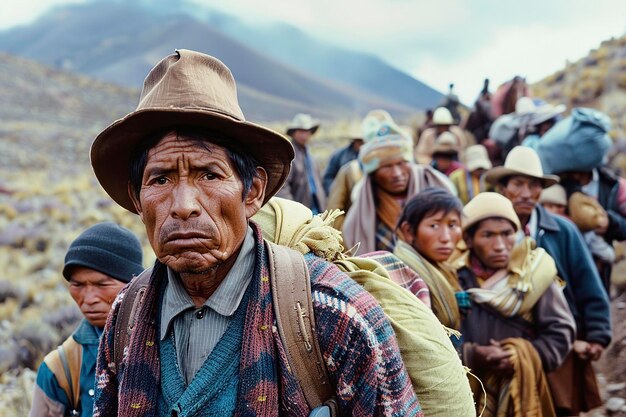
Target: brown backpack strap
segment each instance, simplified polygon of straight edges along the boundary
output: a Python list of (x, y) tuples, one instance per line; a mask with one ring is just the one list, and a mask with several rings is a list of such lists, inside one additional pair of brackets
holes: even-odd
[(143, 296), (147, 288), (152, 272), (152, 268), (148, 268), (132, 280), (127, 289), (122, 299), (117, 316), (114, 333), (114, 371), (116, 374), (123, 359), (124, 349), (128, 346), (135, 323), (136, 312), (143, 300)]
[(315, 320), (311, 295), (310, 278), (307, 266), (303, 257), (300, 253), (286, 247), (277, 245), (266, 241), (270, 270), (270, 280), (275, 316), (279, 335), (285, 348), (290, 367), (300, 384), (310, 409), (326, 404), (330, 409), (332, 417), (338, 415), (338, 406), (319, 344), (315, 324)]
[(82, 361), (82, 345), (75, 341), (73, 336), (69, 336), (55, 351), (50, 352), (44, 359), (44, 361), (55, 376), (60, 387), (66, 394), (72, 408), (69, 415), (78, 415), (78, 411), (80, 406), (80, 372)]

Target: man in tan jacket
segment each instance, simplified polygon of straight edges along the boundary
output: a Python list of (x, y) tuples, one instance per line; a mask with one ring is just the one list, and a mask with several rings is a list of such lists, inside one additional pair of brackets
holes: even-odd
[(323, 186), (319, 169), (307, 146), (312, 137), (320, 126), (310, 115), (301, 113), (296, 115), (290, 124), (286, 133), (290, 137), (295, 153), (295, 158), (292, 163), (290, 173), (283, 187), (277, 195), (284, 198), (299, 202), (309, 208), (315, 213), (319, 213), (325, 210), (326, 206), (326, 197)]

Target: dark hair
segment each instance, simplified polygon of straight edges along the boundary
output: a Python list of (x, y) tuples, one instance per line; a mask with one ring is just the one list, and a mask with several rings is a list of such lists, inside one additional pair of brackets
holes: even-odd
[(205, 143), (209, 142), (224, 147), (234, 166), (236, 172), (243, 184), (243, 189), (242, 200), (247, 195), (251, 188), (253, 179), (257, 176), (256, 168), (260, 165), (255, 158), (248, 154), (239, 150), (235, 150), (228, 140), (222, 135), (206, 130), (198, 128), (178, 127), (160, 131), (149, 137), (140, 143), (131, 155), (130, 164), (130, 173), (129, 178), (131, 189), (137, 200), (139, 197), (143, 175), (147, 162), (148, 154), (149, 150), (168, 133), (173, 132), (179, 137), (183, 136), (197, 142), (207, 150), (208, 148)]
[(457, 212), (460, 216), (464, 207), (459, 199), (443, 188), (428, 187), (423, 190), (407, 201), (401, 214), (397, 224), (397, 228), (405, 221), (410, 225), (411, 233), (415, 233), (421, 221), (428, 216), (442, 211), (446, 214), (453, 211)]

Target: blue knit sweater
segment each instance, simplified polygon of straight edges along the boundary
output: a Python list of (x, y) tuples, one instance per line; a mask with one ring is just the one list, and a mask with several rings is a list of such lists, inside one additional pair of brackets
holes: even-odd
[(219, 417), (233, 416), (236, 406), (239, 377), (239, 365), (240, 361), (242, 336), (245, 320), (245, 314), (252, 286), (249, 287), (241, 303), (226, 331), (203, 365), (198, 371), (189, 385), (185, 387), (185, 381), (178, 366), (177, 355), (172, 333), (161, 343), (160, 350), (161, 376), (161, 388), (159, 394), (158, 416), (168, 417), (174, 414), (181, 417), (190, 416), (207, 417), (212, 416)]

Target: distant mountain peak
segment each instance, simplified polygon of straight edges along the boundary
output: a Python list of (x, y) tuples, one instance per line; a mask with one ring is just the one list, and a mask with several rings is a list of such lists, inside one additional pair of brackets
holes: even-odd
[[(57, 68), (80, 72), (100, 79), (139, 88), (148, 71), (157, 61), (178, 48), (194, 49), (216, 56), (229, 66), (238, 82), (251, 95), (241, 100), (247, 112), (266, 119), (289, 119), (296, 108), (305, 109), (319, 117), (332, 118), (362, 115), (373, 108), (382, 107), (403, 117), (441, 102), (442, 94), (404, 73), (388, 65), (375, 56), (352, 51), (319, 41), (296, 27), (283, 23), (264, 26), (251, 25), (236, 17), (187, 0), (162, 1), (152, 0), (93, 0), (87, 3), (56, 8), (32, 24), (0, 33), (0, 50), (34, 59)], [(263, 107), (261, 97), (268, 99), (273, 105)]]

